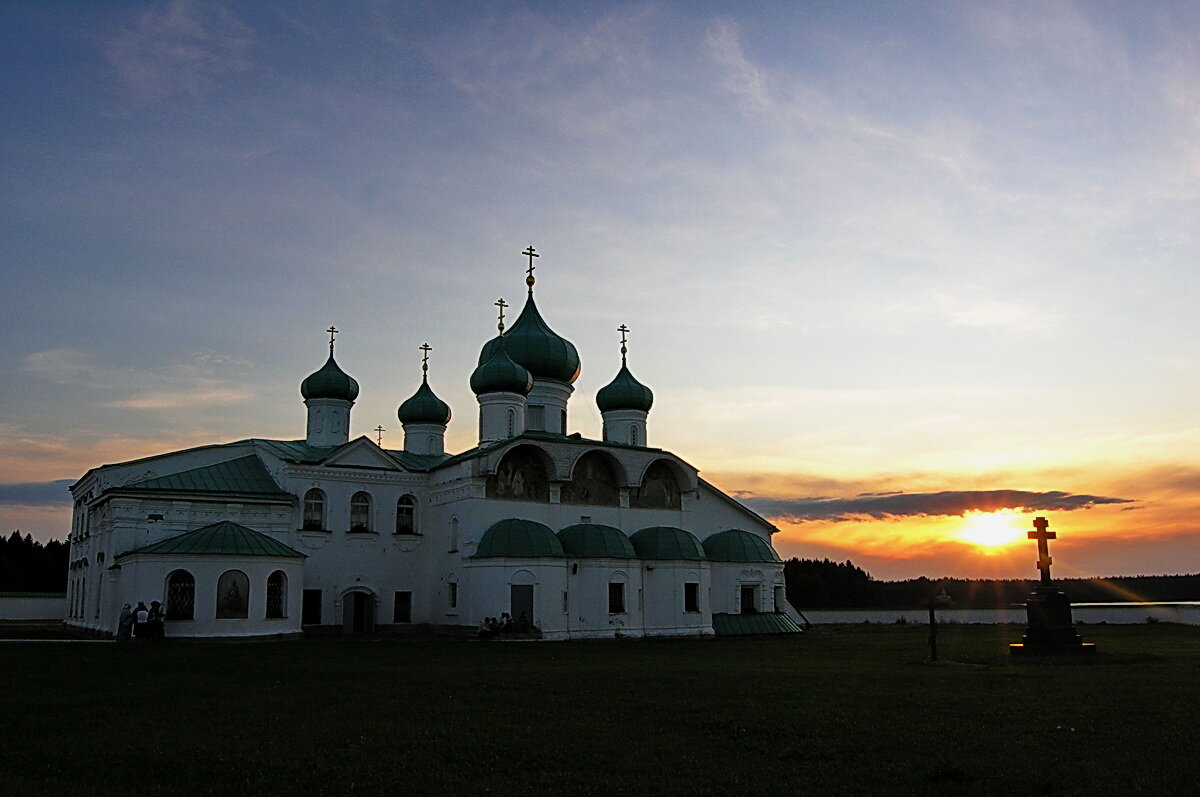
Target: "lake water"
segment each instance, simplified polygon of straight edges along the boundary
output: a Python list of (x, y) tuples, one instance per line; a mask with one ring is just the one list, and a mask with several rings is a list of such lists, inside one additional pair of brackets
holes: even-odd
[[(1137, 624), (1156, 621), (1194, 625), (1200, 625), (1200, 601), (1171, 603), (1090, 603), (1072, 604), (1073, 620), (1078, 624)], [(928, 611), (923, 609), (868, 610), (850, 609), (841, 610), (825, 609), (804, 610), (803, 614), (813, 624), (861, 623), (928, 623)], [(937, 613), (938, 623), (990, 624), (1007, 623), (1026, 625), (1027, 618), (1024, 606), (1000, 609), (939, 609)]]

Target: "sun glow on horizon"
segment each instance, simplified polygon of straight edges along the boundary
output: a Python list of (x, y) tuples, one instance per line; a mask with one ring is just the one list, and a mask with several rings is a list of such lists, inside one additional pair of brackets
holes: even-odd
[(1022, 514), (1011, 510), (1002, 510), (995, 512), (969, 512), (963, 516), (963, 525), (955, 536), (957, 540), (978, 546), (986, 552), (990, 549), (994, 549), (1020, 542), (1026, 538)]

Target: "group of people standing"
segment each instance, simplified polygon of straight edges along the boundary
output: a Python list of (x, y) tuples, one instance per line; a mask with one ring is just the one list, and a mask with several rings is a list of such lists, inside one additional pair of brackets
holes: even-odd
[(507, 633), (529, 633), (532, 629), (532, 625), (524, 611), (515, 621), (508, 612), (503, 612), (499, 618), (491, 617), (486, 617), (481, 621), (479, 629), (479, 637), (485, 639), (493, 638), (500, 634)]
[(139, 602), (136, 607), (131, 609), (130, 604), (126, 603), (122, 608), (119, 618), (117, 637), (117, 641), (128, 641), (132, 638), (141, 641), (155, 641), (164, 639), (164, 631), (165, 613), (162, 604), (158, 601), (151, 601), (150, 606), (146, 606), (144, 602)]

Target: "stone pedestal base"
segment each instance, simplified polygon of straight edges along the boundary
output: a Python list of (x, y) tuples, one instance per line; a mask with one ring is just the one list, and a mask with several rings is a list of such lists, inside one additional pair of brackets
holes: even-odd
[(1027, 600), (1028, 626), (1020, 644), (1010, 644), (1010, 653), (1015, 656), (1034, 655), (1078, 654), (1094, 653), (1095, 644), (1085, 643), (1077, 633), (1073, 624), (1069, 599), (1062, 591), (1049, 587), (1039, 587)]

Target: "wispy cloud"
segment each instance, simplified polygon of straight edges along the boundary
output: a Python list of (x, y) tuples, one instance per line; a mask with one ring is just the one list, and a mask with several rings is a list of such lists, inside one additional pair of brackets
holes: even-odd
[(860, 520), (864, 518), (878, 519), (909, 516), (961, 516), (969, 512), (993, 512), (1005, 509), (1021, 511), (1071, 511), (1106, 504), (1132, 503), (1132, 499), (1066, 493), (1061, 491), (1034, 492), (1018, 490), (967, 490), (930, 493), (864, 494), (851, 498), (821, 498), (771, 499), (746, 496), (742, 499), (767, 517), (794, 520)]

